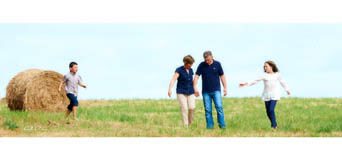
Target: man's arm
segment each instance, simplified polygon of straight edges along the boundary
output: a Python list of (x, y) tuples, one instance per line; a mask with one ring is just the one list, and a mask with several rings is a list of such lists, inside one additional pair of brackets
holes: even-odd
[(195, 92), (195, 96), (198, 97), (200, 95), (199, 92), (198, 88), (197, 87), (199, 77), (200, 76), (196, 74), (193, 81), (193, 87)]
[(228, 92), (227, 94), (227, 81), (225, 75), (221, 75), (220, 78), (223, 85), (224, 91), (224, 96), (227, 96)]

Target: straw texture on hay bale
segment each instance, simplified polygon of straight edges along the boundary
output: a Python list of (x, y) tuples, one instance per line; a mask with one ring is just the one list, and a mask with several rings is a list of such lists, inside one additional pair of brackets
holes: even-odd
[(36, 69), (31, 69), (19, 73), (10, 81), (7, 87), (6, 99), (8, 106), (11, 110), (31, 110), (54, 111), (63, 111), (67, 107), (68, 101), (64, 89), (62, 89), (59, 93), (58, 88), (60, 83), (63, 78), (61, 74), (53, 71), (49, 71)]

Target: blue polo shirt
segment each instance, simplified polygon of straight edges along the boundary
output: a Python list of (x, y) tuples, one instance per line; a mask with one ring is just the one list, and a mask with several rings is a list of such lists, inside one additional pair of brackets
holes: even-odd
[(186, 70), (184, 66), (180, 66), (182, 67), (178, 67), (175, 72), (176, 72), (180, 75), (179, 76), (177, 80), (177, 88), (176, 90), (177, 94), (182, 94), (189, 95), (194, 94), (193, 81), (193, 77), (194, 73), (192, 69), (190, 67), (189, 72), (189, 74)]
[(210, 65), (204, 62), (200, 63), (197, 69), (196, 74), (196, 75), (201, 76), (202, 76), (202, 93), (210, 93), (216, 91), (221, 91), (220, 76), (221, 76), (225, 73), (224, 72), (220, 63), (220, 62), (214, 60), (212, 64)]

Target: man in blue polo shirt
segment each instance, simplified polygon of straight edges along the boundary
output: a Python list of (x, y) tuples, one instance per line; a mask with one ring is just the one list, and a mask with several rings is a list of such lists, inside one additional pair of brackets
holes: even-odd
[(224, 90), (224, 96), (228, 95), (227, 94), (227, 84), (225, 76), (221, 64), (217, 61), (213, 59), (212, 51), (206, 51), (203, 55), (205, 61), (199, 64), (196, 73), (194, 80), (194, 84), (195, 94), (198, 98), (199, 95), (199, 91), (197, 87), (199, 76), (202, 76), (202, 93), (205, 112), (206, 121), (207, 125), (207, 129), (211, 129), (214, 127), (214, 123), (212, 113), (212, 101), (214, 102), (217, 113), (217, 117), (219, 126), (223, 130), (226, 126), (224, 116), (223, 106), (221, 92), (221, 86), (220, 81), (222, 82)]

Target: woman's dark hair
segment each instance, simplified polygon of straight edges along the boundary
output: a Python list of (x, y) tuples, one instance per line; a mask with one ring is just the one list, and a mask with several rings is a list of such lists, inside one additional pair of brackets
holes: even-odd
[(69, 64), (69, 68), (71, 68), (75, 65), (79, 65), (75, 62), (72, 62)]
[(195, 61), (193, 57), (190, 55), (188, 55), (183, 58), (183, 62), (186, 64), (191, 64), (192, 65)]
[[(279, 70), (276, 64), (274, 63), (276, 62), (271, 61), (267, 61), (266, 60), (265, 65), (266, 63), (271, 66), (272, 70), (272, 71), (276, 73), (277, 72), (279, 72)], [(264, 72), (266, 72), (265, 67), (264, 68)]]

